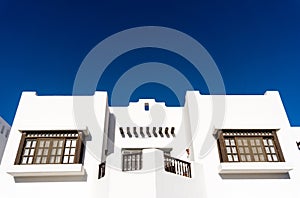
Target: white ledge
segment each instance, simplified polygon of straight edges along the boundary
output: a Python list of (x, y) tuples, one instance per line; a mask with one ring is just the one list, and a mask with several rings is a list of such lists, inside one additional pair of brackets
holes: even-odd
[(289, 166), (286, 162), (232, 162), (228, 163), (221, 163), (219, 166), (219, 173), (222, 174), (234, 174), (263, 173), (286, 173), (293, 169), (293, 168)]
[(11, 175), (15, 177), (32, 177), (51, 176), (82, 176), (86, 173), (84, 173), (84, 168), (82, 164), (49, 164), (43, 165), (39, 164), (37, 165), (14, 165), (8, 170), (6, 172)]

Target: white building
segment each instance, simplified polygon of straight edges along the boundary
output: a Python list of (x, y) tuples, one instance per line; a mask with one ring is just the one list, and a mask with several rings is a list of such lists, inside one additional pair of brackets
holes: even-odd
[(235, 198), (242, 197), (297, 197), (300, 180), (300, 153), (297, 143), (300, 139), (300, 128), (290, 126), (285, 110), (278, 92), (267, 92), (263, 95), (202, 95), (196, 91), (187, 91), (184, 107), (168, 107), (151, 99), (142, 99), (135, 103), (130, 103), (128, 107), (109, 107), (106, 92), (97, 92), (92, 96), (38, 96), (33, 92), (23, 92), (13, 123), (0, 169), (1, 198), (20, 197), (26, 198), (53, 197), (87, 197), (91, 198), (106, 197), (112, 198), (127, 197), (181, 197), (204, 198), (227, 197)]
[(10, 126), (1, 116), (0, 118), (0, 165), (2, 160), (2, 159), (5, 148), (10, 131)]

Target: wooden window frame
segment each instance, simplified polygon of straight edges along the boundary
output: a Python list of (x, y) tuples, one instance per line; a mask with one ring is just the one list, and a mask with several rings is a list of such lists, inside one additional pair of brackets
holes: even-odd
[[(280, 145), (276, 132), (276, 130), (240, 130), (228, 129), (219, 131), (218, 136), (218, 141), (217, 141), (220, 160), (222, 162), (226, 162), (231, 163), (236, 162), (285, 162), (285, 161)], [(248, 147), (250, 151), (249, 151), (248, 155), (250, 155), (251, 159), (250, 161), (246, 160), (247, 161), (242, 161), (240, 151), (240, 147)], [(260, 146), (255, 145), (251, 146), (252, 145), (244, 146), (238, 145), (237, 141), (238, 139), (247, 140), (249, 144), (251, 140), (260, 140)], [(261, 147), (263, 151), (260, 155), (264, 155), (264, 160), (259, 159), (258, 161), (255, 160), (254, 157), (255, 155), (257, 156), (258, 154), (253, 154), (252, 147)], [(270, 138), (274, 144), (274, 146), (269, 146), (264, 144), (263, 140), (269, 141)], [(275, 153), (267, 153), (266, 148), (267, 146), (268, 148), (272, 147), (275, 149)], [(234, 140), (234, 144), (233, 146), (225, 144), (225, 140)], [(236, 147), (236, 153), (233, 154), (232, 150), (228, 153), (227, 148), (233, 149), (231, 148)], [(232, 156), (230, 161), (229, 159), (229, 155), (237, 155), (237, 161)], [(272, 155), (272, 160), (269, 160), (267, 155)], [(277, 154), (275, 158), (273, 158), (273, 154)], [(275, 160), (277, 156), (277, 161)]]
[[(82, 163), (82, 156), (83, 132), (77, 131), (71, 130), (73, 131), (23, 131), (15, 161), (15, 165), (27, 165), (46, 164), (77, 164)], [(29, 147), (34, 150), (34, 154), (29, 156), (33, 159), (29, 163), (27, 158), (26, 163), (22, 163), (23, 157), (27, 157), (28, 155), (25, 154), (25, 149), (29, 149), (26, 146), (26, 142), (31, 140), (35, 141), (35, 147)], [(51, 153), (52, 149), (57, 149), (62, 148), (60, 156), (61, 156), (59, 163), (54, 162), (50, 163), (50, 158), (54, 156), (55, 157), (59, 156), (59, 154), (52, 155)], [(40, 141), (50, 141), (49, 147), (42, 147), (38, 146)], [(63, 140), (63, 144), (62, 147), (53, 147), (53, 141), (59, 141)], [(66, 147), (66, 141), (71, 140), (71, 143), (76, 140), (76, 147)], [(47, 154), (38, 155), (38, 148), (42, 149), (47, 148), (48, 150)], [(42, 159), (38, 164), (36, 158), (41, 156), (46, 157), (46, 163), (41, 163)], [(72, 148), (76, 148), (74, 154), (70, 153)], [(68, 154), (65, 154), (65, 150), (66, 148), (70, 149)], [(68, 157), (68, 162), (64, 163), (64, 157)], [(74, 160), (70, 163), (70, 156), (72, 156)]]
[(122, 171), (137, 171), (142, 169), (143, 163), (143, 154), (142, 149), (122, 149)]

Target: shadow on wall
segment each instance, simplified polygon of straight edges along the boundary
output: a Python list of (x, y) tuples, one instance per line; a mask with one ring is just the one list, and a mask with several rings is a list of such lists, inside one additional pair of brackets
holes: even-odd
[(115, 115), (110, 113), (109, 116), (109, 125), (108, 130), (107, 147), (107, 153), (106, 157), (107, 156), (113, 153), (114, 151), (115, 135), (115, 131), (116, 119)]
[(220, 174), (220, 177), (223, 179), (256, 179), (290, 179), (290, 177), (289, 173), (268, 173), (254, 174), (249, 173), (245, 174)]

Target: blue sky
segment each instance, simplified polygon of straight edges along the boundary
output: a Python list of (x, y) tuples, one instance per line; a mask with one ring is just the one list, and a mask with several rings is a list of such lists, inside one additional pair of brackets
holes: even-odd
[[(37, 91), (39, 95), (61, 95), (72, 94), (74, 80), (81, 63), (90, 50), (106, 37), (126, 29), (141, 26), (163, 26), (179, 30), (191, 36), (204, 46), (213, 58), (217, 65), (223, 78), (227, 94), (263, 94), (267, 90), (279, 90), (289, 118), (292, 125), (300, 125), (300, 95), (299, 91), (300, 51), (300, 0), (272, 1), (247, 0), (243, 1), (235, 0), (220, 1), (214, 0), (200, 1), (142, 1), (138, 0), (126, 1), (34, 1), (0, 0), (0, 59), (1, 75), (0, 79), (1, 89), (0, 115), (11, 124), (13, 120), (20, 96), (22, 91)], [(199, 89), (201, 93), (207, 94), (208, 90), (201, 76), (193, 71), (187, 61), (168, 51), (151, 49), (140, 49), (125, 54), (117, 58), (108, 68), (105, 75), (101, 78), (97, 87), (98, 90), (108, 90), (109, 96), (116, 81), (125, 69), (144, 62), (155, 61), (169, 64), (181, 71), (190, 81), (195, 89)], [(169, 88), (156, 83), (141, 85), (132, 95), (132, 101), (147, 97), (154, 97), (161, 101), (166, 100), (167, 105), (178, 105), (178, 100)]]

